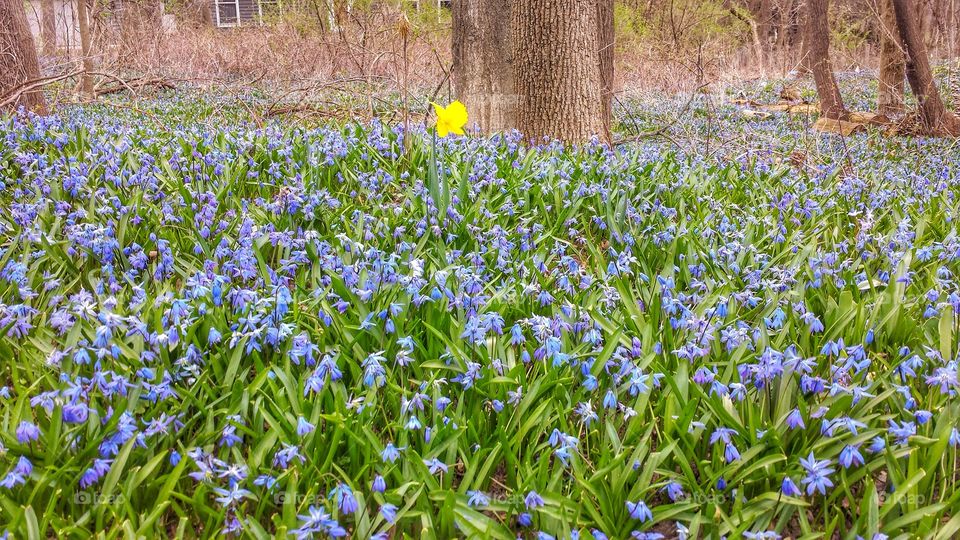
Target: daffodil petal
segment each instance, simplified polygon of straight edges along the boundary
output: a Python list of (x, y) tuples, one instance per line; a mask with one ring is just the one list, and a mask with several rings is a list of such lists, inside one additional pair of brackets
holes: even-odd
[(468, 120), (468, 113), (464, 104), (459, 101), (453, 101), (446, 109), (446, 113), (448, 117), (448, 121), (455, 126), (464, 126)]
[(463, 128), (467, 121), (468, 115), (465, 105), (457, 100), (444, 107), (434, 102), (430, 102), (434, 107), (437, 117), (436, 126), (437, 134), (441, 137), (445, 137), (451, 132), (460, 135), (464, 134)]

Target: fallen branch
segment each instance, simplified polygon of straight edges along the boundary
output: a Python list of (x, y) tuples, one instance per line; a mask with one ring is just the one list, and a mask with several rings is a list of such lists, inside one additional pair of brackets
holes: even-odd
[(325, 107), (312, 103), (299, 102), (287, 105), (277, 105), (265, 112), (264, 116), (268, 117), (273, 117), (291, 114), (302, 114), (332, 118), (339, 118), (349, 116), (349, 113), (337, 108), (335, 103), (332, 107)]
[(51, 77), (46, 77), (30, 80), (8, 91), (0, 97), (0, 109), (3, 109), (13, 104), (24, 94), (38, 89), (53, 83), (77, 76), (83, 72), (83, 69), (65, 74)]
[(127, 90), (136, 96), (138, 90), (152, 86), (161, 89), (175, 89), (175, 85), (167, 79), (156, 77), (147, 79), (139, 78), (126, 81), (118, 76), (109, 73), (97, 72), (91, 73), (97, 75), (115, 80), (117, 84), (110, 86), (96, 89), (95, 92), (96, 97), (118, 93)]
[(322, 115), (328, 115), (329, 113), (318, 107), (308, 104), (295, 104), (297, 105), (281, 106), (277, 106), (270, 109), (266, 112), (266, 116), (270, 117), (296, 113), (308, 113)]
[[(304, 104), (310, 95), (314, 94), (322, 89), (327, 89), (344, 90), (349, 83), (366, 82), (371, 78), (357, 77), (351, 77), (349, 78), (339, 79), (323, 82), (317, 82), (309, 86), (291, 89), (282, 94), (273, 101), (264, 111), (264, 115), (268, 117), (284, 113), (284, 111), (276, 112), (275, 109), (281, 108), (281, 109)], [(280, 105), (285, 99), (294, 94), (301, 94), (294, 105)], [(295, 111), (285, 111), (287, 112), (297, 112)], [(308, 103), (307, 107), (311, 107)]]
[[(150, 86), (166, 89), (174, 89), (175, 85), (169, 80), (157, 77), (146, 79), (140, 78), (127, 81), (116, 75), (104, 72), (89, 72), (89, 74), (115, 80), (118, 84), (95, 90), (95, 97), (111, 94), (127, 90), (136, 96), (137, 90)], [(0, 95), (0, 109), (6, 108), (14, 103), (24, 94), (54, 83), (82, 75), (87, 72), (81, 69), (60, 75), (35, 79), (26, 82)]]

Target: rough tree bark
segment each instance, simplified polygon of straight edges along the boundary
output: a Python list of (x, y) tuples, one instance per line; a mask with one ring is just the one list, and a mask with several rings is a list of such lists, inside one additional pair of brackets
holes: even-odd
[(92, 52), (92, 47), (87, 0), (77, 0), (76, 4), (77, 10), (77, 15), (81, 44), (81, 59), (83, 71), (80, 78), (80, 86), (81, 94), (88, 99), (93, 97), (93, 78), (92, 73), (93, 69)]
[(879, 88), (877, 104), (878, 108), (878, 113), (889, 117), (902, 112), (904, 107), (904, 90), (905, 66), (903, 50), (901, 49), (896, 19), (891, 0), (878, 0), (881, 22), (880, 30), (881, 34), (880, 68), (878, 84)]
[[(21, 86), (26, 82), (40, 77), (39, 65), (33, 37), (28, 25), (22, 0), (0, 0), (0, 37), (0, 96)], [(46, 104), (42, 92), (38, 90), (24, 93), (12, 104), (13, 108), (23, 107), (42, 113), (46, 113)]]
[(603, 136), (606, 142), (612, 142), (612, 107), (615, 79), (614, 61), (615, 39), (614, 0), (597, 0), (597, 17), (600, 79), (601, 85), (602, 117), (604, 124)]
[(54, 0), (42, 0), (41, 5), (41, 23), (40, 27), (41, 31), (42, 51), (45, 56), (52, 56), (56, 54), (58, 48), (56, 30), (56, 10)]
[(960, 135), (960, 119), (946, 109), (933, 78), (925, 46), (918, 23), (916, 7), (910, 0), (892, 0), (900, 39), (906, 55), (906, 75), (912, 91), (918, 102), (920, 122), (925, 132), (932, 135)]
[[(485, 134), (519, 127), (517, 115), (519, 102), (516, 83), (517, 69), (514, 60), (515, 44), (513, 37), (515, 20), (502, 15), (514, 10), (514, 0), (454, 0), (452, 7), (452, 49), (453, 63), (452, 78), (456, 95), (467, 107), (471, 117), (471, 124), (476, 123)], [(612, 103), (614, 80), (614, 19), (613, 0), (596, 0), (597, 61), (599, 66), (602, 131), (598, 133), (606, 141), (611, 141)], [(526, 46), (520, 44), (521, 51)]]
[(604, 135), (604, 125), (600, 67), (598, 59), (599, 43), (597, 28), (597, 0), (515, 0), (512, 11), (514, 67), (518, 100), (517, 115), (518, 128), (530, 139), (553, 137), (568, 143), (582, 142), (595, 135)]
[(510, 19), (508, 15), (511, 11), (512, 0), (454, 0), (452, 7), (452, 55), (453, 59), (452, 80), (456, 97), (466, 105), (470, 118), (470, 124), (476, 123), (484, 133), (507, 130), (516, 126), (516, 107), (517, 103), (514, 77)]
[(814, 79), (820, 103), (820, 116), (836, 120), (844, 120), (848, 117), (833, 73), (829, 55), (829, 35), (828, 14), (829, 0), (807, 0), (806, 29), (804, 37), (809, 43), (810, 66)]

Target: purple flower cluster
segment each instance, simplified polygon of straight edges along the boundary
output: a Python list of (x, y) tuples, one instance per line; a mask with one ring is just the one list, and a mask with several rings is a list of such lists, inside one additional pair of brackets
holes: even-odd
[(392, 528), (417, 533), (428, 518), (470, 534), (480, 519), (490, 531), (599, 538), (661, 538), (661, 521), (685, 536), (684, 506), (706, 498), (725, 511), (750, 503), (837, 501), (838, 487), (891, 467), (901, 479), (913, 453), (936, 442), (958, 447), (957, 379), (960, 243), (956, 229), (959, 166), (930, 151), (923, 171), (892, 161), (875, 176), (851, 174), (832, 164), (798, 173), (771, 153), (727, 162), (675, 156), (654, 144), (633, 149), (524, 147), (518, 134), (440, 140), (438, 174), (432, 178), (422, 135), (380, 125), (312, 129), (226, 125), (213, 132), (195, 124), (162, 130), (78, 113), (72, 116), (15, 118), (2, 123), (0, 247), (0, 351), (2, 355), (0, 500), (18, 507), (50, 501), (65, 515), (80, 515), (57, 494), (119, 487), (136, 513), (148, 513), (161, 492), (208, 507), (196, 519), (217, 515), (220, 533), (283, 527), (297, 537), (386, 536)]

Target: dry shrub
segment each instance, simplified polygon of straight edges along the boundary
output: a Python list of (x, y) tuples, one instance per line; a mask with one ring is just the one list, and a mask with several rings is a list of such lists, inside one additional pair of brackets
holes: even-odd
[[(404, 13), (396, 3), (352, 0), (353, 9), (347, 10), (345, 0), (297, 0), (281, 15), (269, 17), (265, 24), (223, 29), (213, 27), (207, 0), (180, 0), (170, 8), (177, 19), (176, 31), (164, 31), (158, 13), (149, 0), (125, 0), (121, 3), (98, 0), (95, 6), (125, 6), (121, 13), (110, 7), (99, 7), (95, 26), (98, 62), (103, 71), (164, 77), (207, 83), (260, 81), (281, 87), (300, 81), (319, 82), (350, 80), (391, 91), (399, 89), (406, 66), (408, 87), (414, 93), (449, 89), (450, 50), (449, 15), (442, 11), (411, 11), (409, 1)], [(712, 91), (752, 78), (781, 79), (799, 66), (801, 54), (796, 25), (776, 43), (767, 64), (760, 66), (748, 22), (732, 14), (728, 6), (744, 0), (673, 0), (666, 2), (646, 0), (617, 0), (616, 86), (622, 94), (656, 91), (672, 95), (687, 94), (708, 84)], [(876, 67), (872, 28), (866, 25), (857, 32), (862, 39), (834, 39), (833, 62), (838, 70)], [(835, 12), (840, 25), (865, 4), (876, 0), (837, 0)], [(400, 29), (405, 15), (414, 21), (406, 40)], [(777, 4), (800, 5), (801, 0), (776, 0)], [(868, 10), (860, 13), (860, 18), (868, 18)]]
[(432, 87), (445, 78), (449, 67), (449, 35), (444, 31), (415, 32), (402, 39), (400, 30), (401, 12), (389, 5), (345, 13), (340, 25), (332, 31), (312, 22), (311, 16), (288, 14), (266, 22), (237, 28), (218, 28), (191, 18), (181, 18), (174, 31), (164, 31), (159, 24), (132, 23), (118, 24), (121, 18), (113, 16), (100, 26), (99, 55), (101, 66), (122, 73), (148, 74), (199, 82), (246, 82), (261, 81), (282, 86), (299, 81), (362, 80), (374, 85), (395, 88), (399, 86), (405, 61), (411, 87)]

